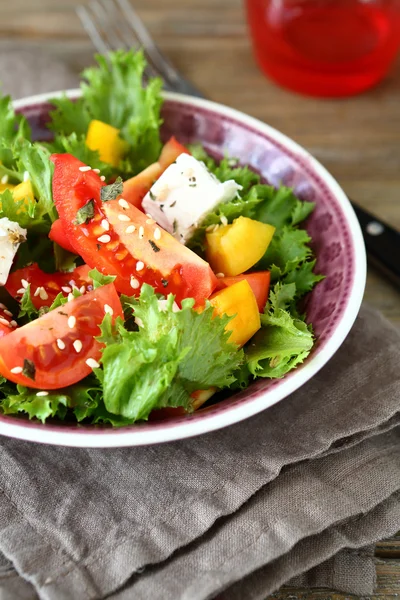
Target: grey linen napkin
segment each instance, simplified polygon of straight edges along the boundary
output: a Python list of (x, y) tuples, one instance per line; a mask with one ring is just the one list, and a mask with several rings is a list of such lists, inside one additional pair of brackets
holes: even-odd
[[(400, 333), (370, 308), (364, 307), (348, 339), (327, 366), (306, 386), (267, 411), (230, 428), (192, 439), (154, 447), (107, 450), (55, 448), (2, 438), (0, 444), (0, 600), (128, 599), (201, 600), (208, 598), (259, 600), (291, 579), (294, 585), (327, 586), (359, 595), (372, 593), (376, 574), (370, 544), (400, 529), (400, 462), (398, 455), (400, 436), (400, 377), (398, 368), (400, 356)], [(15, 77), (6, 78), (7, 73), (24, 72), (24, 85), (31, 84), (23, 93), (47, 92), (50, 87), (35, 87), (34, 76), (45, 64), (47, 81), (56, 90), (73, 75), (43, 55), (13, 54), (13, 67), (6, 72), (4, 57), (0, 57), (0, 70), (5, 90), (20, 96)]]

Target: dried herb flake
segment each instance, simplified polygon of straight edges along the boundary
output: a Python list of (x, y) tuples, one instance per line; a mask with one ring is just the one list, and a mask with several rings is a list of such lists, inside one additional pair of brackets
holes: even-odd
[(36, 370), (35, 364), (30, 360), (28, 359), (24, 359), (22, 374), (26, 377), (30, 378), (34, 381), (35, 380)]
[(121, 177), (117, 177), (114, 183), (108, 185), (101, 188), (100, 195), (102, 201), (104, 202), (116, 199), (123, 191), (123, 182)]
[(151, 247), (154, 252), (159, 252), (160, 250), (160, 249), (155, 243), (153, 240), (149, 240), (149, 243)]
[(91, 199), (81, 208), (77, 211), (75, 221), (75, 225), (80, 225), (88, 223), (94, 216), (95, 212), (95, 203), (94, 199)]

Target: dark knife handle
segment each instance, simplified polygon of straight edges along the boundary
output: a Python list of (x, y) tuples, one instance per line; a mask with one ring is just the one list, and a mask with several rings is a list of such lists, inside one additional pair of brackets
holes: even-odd
[(395, 284), (400, 285), (400, 232), (396, 230), (358, 205), (352, 202), (353, 208), (360, 223), (368, 255), (370, 262), (385, 273)]

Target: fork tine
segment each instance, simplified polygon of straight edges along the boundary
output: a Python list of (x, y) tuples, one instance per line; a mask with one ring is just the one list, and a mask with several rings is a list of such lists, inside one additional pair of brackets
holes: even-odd
[[(133, 32), (129, 26), (124, 22), (118, 8), (112, 0), (101, 0), (92, 0), (89, 5), (90, 11), (83, 5), (78, 6), (76, 11), (84, 28), (87, 32), (93, 44), (99, 53), (108, 57), (108, 53), (114, 49), (123, 48), (129, 49), (133, 47), (139, 48), (138, 42), (134, 37)], [(159, 74), (149, 62), (145, 68), (144, 76), (145, 80), (159, 76)], [(117, 12), (118, 22), (116, 18), (116, 13), (111, 11), (112, 6)], [(164, 82), (164, 87), (169, 90), (170, 86)], [(119, 29), (122, 24), (123, 28), (122, 35)]]
[[(101, 9), (103, 19), (106, 18), (105, 24), (107, 25), (107, 30), (113, 40), (114, 47), (119, 48), (125, 47), (128, 49), (132, 48), (139, 49), (140, 44), (132, 29), (126, 22), (123, 17), (123, 15), (113, 0), (96, 0), (97, 4), (102, 4)], [(160, 75), (149, 60), (146, 67), (146, 77), (156, 77)]]
[(75, 9), (78, 15), (84, 28), (88, 34), (93, 44), (99, 53), (107, 56), (112, 49), (104, 40), (96, 26), (94, 21), (90, 15), (88, 11), (84, 6), (80, 5)]
[(128, 0), (116, 0), (120, 7), (130, 26), (136, 35), (140, 43), (143, 47), (149, 58), (157, 70), (165, 80), (172, 84), (180, 79), (179, 75), (169, 62), (164, 57), (154, 42), (147, 29)]

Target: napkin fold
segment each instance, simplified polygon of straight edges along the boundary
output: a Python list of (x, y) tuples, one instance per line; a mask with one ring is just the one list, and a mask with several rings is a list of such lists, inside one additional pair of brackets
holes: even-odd
[[(400, 530), (400, 463), (398, 456), (400, 437), (400, 332), (371, 308), (364, 306), (345, 343), (331, 360), (308, 384), (270, 409), (237, 425), (195, 438), (152, 447), (100, 450), (43, 446), (1, 437), (0, 443), (0, 600), (65, 600), (124, 599), (204, 600), (218, 597), (222, 600), (260, 600), (283, 584), (329, 586), (345, 592), (367, 595), (373, 592), (375, 573), (371, 544)], [(47, 76), (50, 81), (53, 67), (47, 65)], [(40, 58), (37, 54), (35, 70), (40, 70)]]

